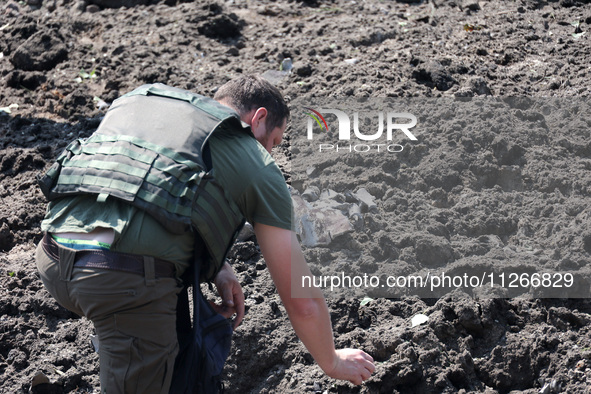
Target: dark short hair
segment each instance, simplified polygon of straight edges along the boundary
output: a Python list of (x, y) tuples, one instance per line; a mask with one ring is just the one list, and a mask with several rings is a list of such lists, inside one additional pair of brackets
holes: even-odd
[(241, 116), (255, 109), (263, 107), (268, 111), (266, 126), (269, 131), (281, 126), (289, 120), (290, 112), (288, 107), (283, 97), (277, 88), (268, 81), (262, 77), (257, 75), (243, 75), (229, 81), (220, 87), (214, 95), (214, 99), (218, 101), (224, 100), (234, 107)]

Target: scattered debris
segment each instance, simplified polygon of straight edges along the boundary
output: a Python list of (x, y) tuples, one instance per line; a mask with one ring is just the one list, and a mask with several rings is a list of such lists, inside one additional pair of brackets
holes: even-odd
[(103, 110), (108, 108), (109, 106), (110, 105), (103, 100), (96, 96), (93, 98), (93, 102), (94, 100), (96, 106), (99, 110)]
[(311, 186), (306, 189), (302, 195), (302, 196), (305, 200), (309, 202), (313, 202), (319, 199), (320, 192), (319, 188), (315, 186)]
[(295, 222), (295, 230), (300, 236), (301, 241), (304, 246), (309, 246), (329, 245), (336, 237), (355, 230), (347, 217), (337, 208), (341, 205), (333, 200), (322, 197), (318, 200), (312, 203), (305, 201), (299, 194), (293, 194), (292, 199), (294, 208)]
[(74, 78), (74, 81), (81, 83), (85, 80), (90, 80), (95, 79), (97, 78), (96, 69), (96, 68), (89, 73), (82, 69), (79, 73), (78, 77)]
[(91, 335), (90, 338), (91, 344), (94, 349), (98, 354), (99, 351), (99, 340), (97, 335)]
[(280, 71), (282, 71), (290, 73), (293, 68), (292, 58), (285, 58), (281, 63), (280, 67)]
[(318, 172), (316, 167), (314, 166), (307, 168), (306, 171), (307, 176), (311, 177), (316, 176)]
[(327, 245), (331, 243), (334, 238), (354, 230), (346, 215), (345, 217), (339, 210), (327, 208), (328, 209), (310, 209), (307, 214), (301, 218), (301, 238), (303, 246), (310, 246)]
[(19, 107), (19, 105), (14, 103), (6, 107), (0, 107), (0, 111), (10, 114), (11, 114), (13, 109), (18, 109)]
[[(378, 209), (373, 197), (365, 188), (361, 188), (355, 193), (348, 191), (340, 193), (330, 189), (321, 190), (316, 186), (310, 186), (300, 195), (296, 189), (291, 189), (294, 212), (295, 230), (300, 236), (303, 246), (311, 246), (328, 245), (337, 237), (346, 233), (363, 228), (363, 213), (377, 213)], [(314, 166), (310, 170), (315, 171)]]
[(411, 326), (414, 327), (425, 323), (429, 320), (428, 316), (427, 316), (423, 314), (418, 314), (414, 316), (413, 316), (411, 320)]
[(540, 389), (539, 393), (542, 394), (557, 394), (561, 392), (562, 386), (560, 382), (557, 382), (559, 381), (555, 379), (551, 381), (553, 382), (547, 383), (545, 384), (542, 389)]
[(364, 188), (360, 188), (355, 194), (355, 195), (359, 200), (361, 204), (361, 212), (370, 212), (375, 213), (378, 211), (377, 206), (372, 195)]

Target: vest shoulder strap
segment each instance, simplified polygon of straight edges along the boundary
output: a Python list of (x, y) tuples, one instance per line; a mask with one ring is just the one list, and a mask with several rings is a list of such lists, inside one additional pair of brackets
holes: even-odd
[(237, 116), (236, 112), (212, 99), (201, 95), (160, 83), (144, 85), (122, 96), (123, 97), (127, 97), (135, 95), (153, 95), (175, 99), (187, 102), (196, 107), (199, 108), (221, 120), (223, 120), (229, 117), (235, 117)]

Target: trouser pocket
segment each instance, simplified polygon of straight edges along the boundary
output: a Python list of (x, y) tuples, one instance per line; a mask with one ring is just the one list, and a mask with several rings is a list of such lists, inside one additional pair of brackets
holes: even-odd
[(101, 385), (106, 387), (106, 393), (168, 393), (175, 358), (178, 351), (178, 346), (175, 331), (175, 316), (149, 315), (129, 313), (115, 314), (108, 322), (94, 322), (101, 345), (100, 349)]

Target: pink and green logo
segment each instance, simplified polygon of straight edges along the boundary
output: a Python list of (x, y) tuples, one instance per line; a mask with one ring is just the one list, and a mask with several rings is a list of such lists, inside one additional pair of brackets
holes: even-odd
[(326, 122), (323, 116), (317, 111), (313, 109), (308, 107), (304, 107), (305, 110), (310, 111), (304, 113), (314, 119), (320, 128), (321, 130), (322, 128), (322, 124), (323, 122), (325, 130), (328, 132), (328, 127)]

